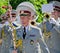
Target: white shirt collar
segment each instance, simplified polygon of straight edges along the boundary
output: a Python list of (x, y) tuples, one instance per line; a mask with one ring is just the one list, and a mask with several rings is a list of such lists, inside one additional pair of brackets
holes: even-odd
[[(27, 32), (29, 28), (29, 26), (27, 26), (25, 27), (26, 31)], [(21, 27), (24, 28), (24, 26)]]

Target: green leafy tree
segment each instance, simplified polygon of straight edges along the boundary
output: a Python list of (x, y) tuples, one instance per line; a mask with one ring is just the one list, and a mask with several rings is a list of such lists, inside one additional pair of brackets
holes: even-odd
[(34, 5), (35, 6), (37, 15), (39, 15), (37, 21), (37, 22), (41, 22), (43, 19), (43, 15), (41, 10), (42, 4), (46, 4), (47, 2), (47, 0), (30, 0)]
[(0, 15), (6, 12), (6, 9), (3, 9), (2, 6), (7, 6), (8, 4), (8, 0), (0, 0)]
[(39, 15), (37, 21), (37, 22), (41, 22), (43, 19), (43, 15), (41, 9), (42, 4), (46, 4), (47, 2), (47, 0), (0, 0), (0, 15), (5, 12), (6, 12), (6, 9), (2, 9), (2, 6), (5, 5), (10, 5), (7, 3), (10, 3), (13, 8), (13, 9), (17, 9), (16, 8), (21, 2), (28, 1), (32, 3), (33, 3), (34, 7), (35, 5), (37, 15)]

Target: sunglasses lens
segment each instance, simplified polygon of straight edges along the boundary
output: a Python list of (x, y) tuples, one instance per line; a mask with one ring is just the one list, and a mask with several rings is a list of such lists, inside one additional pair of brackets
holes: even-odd
[(29, 16), (29, 14), (20, 14), (20, 16)]

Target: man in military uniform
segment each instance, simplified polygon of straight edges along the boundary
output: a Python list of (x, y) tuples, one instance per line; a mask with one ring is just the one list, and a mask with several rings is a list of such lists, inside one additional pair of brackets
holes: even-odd
[[(46, 40), (47, 45), (51, 53), (60, 53), (60, 43), (59, 40), (60, 40), (60, 33), (59, 32), (60, 31), (59, 27), (60, 28), (60, 24), (59, 24), (60, 23), (59, 16), (58, 12), (60, 11), (60, 8), (59, 8), (60, 7), (60, 2), (57, 1), (53, 1), (51, 4), (53, 4), (54, 9), (53, 9), (55, 11), (51, 12), (51, 19), (50, 22), (49, 22), (50, 24), (47, 23), (46, 25), (46, 28), (45, 29), (43, 29), (44, 31), (43, 32), (45, 31), (44, 36), (49, 38), (46, 39), (46, 38), (44, 38)], [(53, 26), (51, 27), (51, 26)], [(51, 24), (51, 25), (50, 24)], [(49, 26), (50, 25), (50, 26)], [(47, 32), (48, 31), (48, 32)], [(47, 35), (47, 36), (46, 36)]]
[(60, 37), (60, 20), (59, 16), (60, 6), (60, 2), (56, 1), (53, 1), (54, 6), (55, 4), (54, 8), (54, 12), (51, 13), (52, 17), (54, 22), (52, 22), (54, 25), (53, 29), (51, 31), (51, 36), (48, 41), (49, 41), (49, 46), (48, 46), (50, 50), (51, 53), (60, 53), (60, 41), (59, 43)]
[[(45, 13), (44, 16), (43, 21), (42, 22), (37, 24), (38, 23), (34, 23), (37, 25), (34, 25), (40, 28), (41, 28), (43, 35), (42, 35), (44, 39), (44, 40), (46, 43), (47, 45), (47, 41), (50, 36), (51, 33), (49, 32), (52, 30), (53, 26), (50, 22), (50, 13), (48, 12), (43, 12)], [(45, 8), (44, 10), (46, 10)], [(49, 5), (48, 4), (48, 6), (49, 6)], [(47, 8), (47, 10), (48, 10), (48, 9)]]
[[(53, 8), (54, 11), (50, 14), (52, 15), (46, 14), (46, 18), (45, 16), (46, 20), (47, 21), (44, 21), (38, 25), (36, 25), (42, 29), (44, 39), (51, 53), (60, 53), (60, 49), (59, 51), (60, 47), (59, 45), (60, 43), (59, 42), (60, 38), (59, 34), (60, 36), (60, 23), (59, 25), (60, 21), (59, 15), (60, 9), (60, 2), (56, 1), (54, 1), (50, 4), (53, 4), (54, 10)], [(49, 17), (50, 16), (52, 17)]]
[[(10, 38), (11, 40), (11, 35), (12, 34), (8, 35), (9, 34), (8, 29), (9, 28), (4, 25), (1, 29), (0, 39), (2, 40), (1, 51), (1, 53), (9, 53), (9, 47), (11, 42)], [(6, 16), (5, 15), (5, 17), (6, 17)]]
[(16, 30), (16, 32), (17, 38), (15, 38), (19, 41), (20, 39), (20, 43), (18, 47), (17, 48), (17, 53), (49, 53), (49, 51), (44, 42), (42, 38), (42, 33), (40, 29), (36, 27), (30, 25), (29, 23), (31, 19), (31, 18), (35, 13), (33, 6), (30, 2), (25, 2), (21, 3), (19, 6), (18, 4), (17, 11), (20, 11), (18, 12), (20, 17), (21, 23), (22, 26)]
[[(6, 12), (6, 16), (8, 20), (6, 21), (4, 26), (3, 27), (1, 31), (1, 36), (0, 34), (2, 42), (1, 51), (3, 53), (11, 53), (13, 49), (14, 45), (13, 42), (15, 41), (14, 37), (15, 39), (14, 33), (16, 33), (12, 31), (16, 26), (16, 25), (12, 23), (16, 20), (16, 11), (13, 10), (9, 12)], [(11, 13), (11, 14), (8, 13), (12, 12)], [(15, 13), (15, 14), (14, 15), (14, 13)], [(8, 14), (9, 14), (9, 15), (8, 16)], [(13, 39), (14, 39), (14, 40), (13, 41)]]
[(0, 17), (0, 53), (1, 53), (2, 42), (1, 35), (1, 31), (3, 27), (5, 22), (7, 19), (6, 18), (6, 14), (2, 14)]

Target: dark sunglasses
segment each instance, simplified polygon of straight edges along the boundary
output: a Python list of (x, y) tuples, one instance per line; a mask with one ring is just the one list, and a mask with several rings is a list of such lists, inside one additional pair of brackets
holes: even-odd
[(16, 17), (16, 14), (14, 13), (10, 14), (13, 16), (11, 17)]
[(20, 16), (30, 16), (30, 14), (20, 14)]

